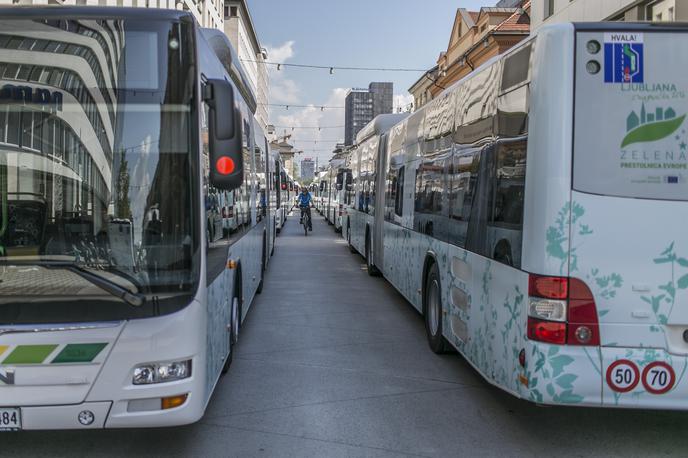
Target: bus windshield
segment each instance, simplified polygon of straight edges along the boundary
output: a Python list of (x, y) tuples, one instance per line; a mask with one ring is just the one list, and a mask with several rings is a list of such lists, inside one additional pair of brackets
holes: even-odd
[[(193, 173), (198, 140), (194, 142), (193, 103), (196, 82), (192, 22), (117, 19), (14, 20), (0, 17), (0, 312), (0, 323), (71, 322), (142, 317), (171, 312), (188, 303), (197, 283), (198, 239), (192, 210), (196, 207)], [(143, 300), (125, 301), (126, 291)]]

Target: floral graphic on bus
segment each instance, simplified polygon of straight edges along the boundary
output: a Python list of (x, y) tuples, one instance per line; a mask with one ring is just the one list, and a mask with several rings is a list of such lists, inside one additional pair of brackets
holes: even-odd
[(670, 107), (666, 108), (658, 107), (653, 111), (647, 111), (643, 102), (639, 116), (634, 110), (628, 115), (626, 123), (627, 134), (622, 141), (621, 146), (622, 148), (635, 143), (643, 143), (661, 140), (671, 135), (678, 130), (685, 120), (686, 115), (677, 117), (675, 110)]

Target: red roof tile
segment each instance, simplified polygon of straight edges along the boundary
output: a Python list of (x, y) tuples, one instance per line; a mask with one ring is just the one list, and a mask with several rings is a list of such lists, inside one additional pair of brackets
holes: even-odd
[(530, 6), (530, 1), (527, 1), (518, 11), (514, 12), (511, 16), (495, 27), (494, 31), (503, 32), (530, 32), (530, 17), (525, 13), (525, 9)]

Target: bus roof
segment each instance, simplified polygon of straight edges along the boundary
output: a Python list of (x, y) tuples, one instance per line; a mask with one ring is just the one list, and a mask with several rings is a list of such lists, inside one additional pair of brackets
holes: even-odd
[(399, 113), (397, 114), (382, 114), (377, 116), (358, 133), (356, 137), (356, 143), (359, 144), (374, 135), (383, 133), (387, 131), (407, 117), (409, 116), (409, 113)]
[(188, 12), (164, 9), (146, 8), (111, 7), (54, 6), (2, 6), (0, 9), (0, 17), (9, 18), (27, 19), (64, 18), (82, 18), (105, 19), (111, 18), (126, 19), (145, 19), (176, 20), (184, 18), (188, 18), (194, 20), (192, 14)]
[(207, 28), (201, 28), (201, 33), (225, 69), (239, 89), (248, 105), (252, 113), (256, 113), (257, 103), (255, 95), (252, 90), (247, 77), (241, 64), (237, 53), (226, 34), (220, 30)]
[(577, 22), (571, 23), (576, 31), (616, 31), (623, 32), (636, 31), (640, 32), (663, 31), (687, 31), (688, 27), (688, 23), (684, 22), (617, 22), (608, 21), (606, 22)]

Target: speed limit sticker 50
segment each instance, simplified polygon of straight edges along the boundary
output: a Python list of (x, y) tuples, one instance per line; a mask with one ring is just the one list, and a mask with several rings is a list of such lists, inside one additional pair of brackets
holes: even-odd
[(638, 368), (634, 362), (626, 359), (620, 359), (609, 365), (606, 374), (606, 380), (609, 387), (615, 392), (624, 393), (631, 391), (637, 386), (640, 380), (640, 373)]
[(658, 395), (663, 394), (669, 391), (673, 388), (675, 381), (675, 372), (671, 366), (664, 362), (657, 361), (649, 364), (645, 367), (642, 373), (642, 383), (647, 392)]

